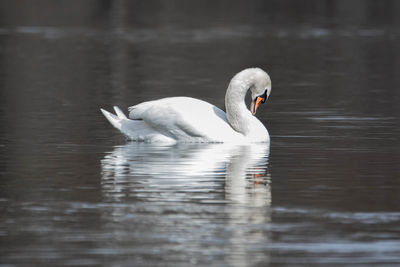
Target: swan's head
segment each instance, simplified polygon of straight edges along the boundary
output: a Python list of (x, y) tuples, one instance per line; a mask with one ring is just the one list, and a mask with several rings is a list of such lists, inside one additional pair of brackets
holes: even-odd
[(269, 76), (266, 72), (259, 68), (252, 68), (254, 69), (249, 69), (251, 72), (251, 84), (250, 88), (252, 101), (251, 104), (250, 110), (253, 115), (255, 115), (258, 108), (260, 104), (265, 102), (268, 98), (271, 92), (271, 80)]

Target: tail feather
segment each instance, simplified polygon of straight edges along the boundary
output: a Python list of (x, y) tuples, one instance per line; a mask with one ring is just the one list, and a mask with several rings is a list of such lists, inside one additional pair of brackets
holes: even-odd
[(141, 141), (146, 141), (175, 142), (173, 139), (157, 132), (156, 132), (143, 121), (141, 120), (132, 120), (126, 117), (124, 113), (116, 106), (114, 108), (116, 115), (109, 112), (103, 109), (100, 109), (103, 114), (110, 123), (130, 140)]
[(103, 109), (100, 109), (103, 114), (112, 125), (116, 128), (120, 130), (121, 130), (122, 123), (121, 125), (121, 119), (113, 114)]
[(115, 106), (113, 107), (115, 111), (117, 116), (119, 117), (117, 118), (124, 119), (128, 119), (121, 109), (119, 107)]

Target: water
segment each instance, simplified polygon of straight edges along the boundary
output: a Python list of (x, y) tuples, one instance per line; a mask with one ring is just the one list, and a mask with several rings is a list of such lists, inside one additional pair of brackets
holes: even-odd
[[(44, 0), (43, 5), (18, 5), (12, 1), (0, 3), (0, 166), (0, 265), (47, 265), (164, 266), (213, 265), (217, 266), (318, 265), (396, 265), (400, 263), (400, 153), (399, 100), (400, 24), (397, 17), (400, 7), (397, 1), (311, 1), (300, 4), (287, 1), (259, 1), (252, 6), (228, 2), (177, 2), (89, 1), (82, 3), (61, 2), (56, 6)], [(107, 122), (98, 109), (117, 105), (123, 108), (146, 100), (179, 95), (197, 97), (222, 107), (225, 90), (230, 79), (237, 71), (250, 66), (258, 66), (268, 71), (273, 82), (271, 98), (259, 110), (258, 115), (271, 134), (271, 147), (258, 145), (240, 146), (217, 144), (182, 144), (171, 146), (127, 142)]]

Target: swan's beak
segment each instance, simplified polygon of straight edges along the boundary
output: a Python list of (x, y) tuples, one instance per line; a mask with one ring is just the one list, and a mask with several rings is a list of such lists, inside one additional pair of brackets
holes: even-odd
[(252, 100), (250, 108), (252, 114), (255, 115), (258, 108), (260, 104), (265, 102), (266, 101), (266, 97), (262, 96), (259, 96), (257, 97), (253, 100)]

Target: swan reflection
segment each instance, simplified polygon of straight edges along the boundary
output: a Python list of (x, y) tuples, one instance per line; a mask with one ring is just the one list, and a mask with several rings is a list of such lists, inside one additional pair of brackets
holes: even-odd
[[(129, 197), (138, 192), (143, 197), (156, 197), (152, 192), (163, 190), (163, 196), (158, 195), (160, 201), (168, 195), (168, 201), (177, 200), (187, 196), (186, 200), (209, 201), (216, 200), (255, 205), (269, 206), (271, 201), (270, 178), (268, 172), (268, 164), (269, 146), (260, 144), (244, 145), (212, 144), (193, 144), (157, 145), (131, 142), (121, 146), (116, 146), (113, 151), (107, 154), (101, 162), (102, 170), (102, 183), (103, 195), (111, 200), (117, 201), (122, 197)], [(185, 193), (214, 193), (209, 196), (205, 195), (199, 200), (199, 196), (181, 195)], [(182, 193), (176, 195), (176, 191)]]
[[(119, 205), (115, 205), (112, 215), (117, 222), (126, 213), (135, 214), (174, 214), (169, 216), (152, 216), (153, 224), (149, 229), (153, 237), (155, 232), (170, 232), (169, 240), (180, 240), (179, 249), (198, 247), (203, 254), (220, 252), (231, 266), (243, 266), (269, 262), (269, 255), (258, 248), (268, 246), (271, 197), (270, 177), (268, 166), (269, 146), (257, 144), (246, 145), (210, 144), (192, 144), (158, 145), (143, 143), (128, 143), (121, 146), (117, 146), (101, 160), (102, 174), (102, 192), (105, 202), (130, 203), (128, 207)], [(203, 249), (205, 240), (211, 240), (206, 249)], [(125, 225), (142, 224), (140, 220)], [(215, 246), (221, 241), (223, 246)]]

